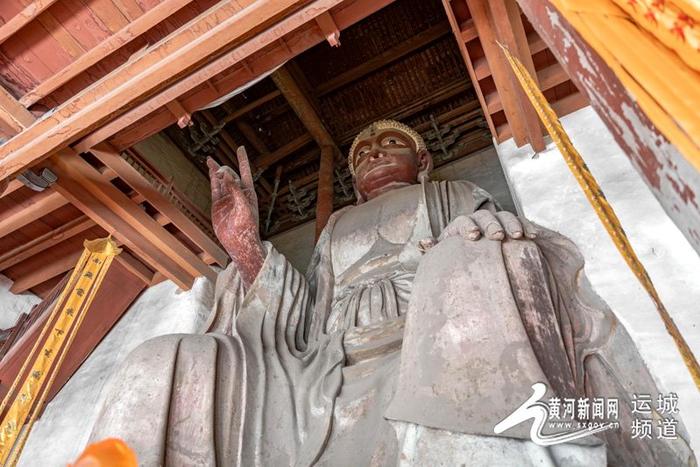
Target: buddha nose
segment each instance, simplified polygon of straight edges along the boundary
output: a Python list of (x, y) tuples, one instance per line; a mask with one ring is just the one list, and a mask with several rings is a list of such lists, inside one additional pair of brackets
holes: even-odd
[(373, 148), (370, 153), (369, 156), (370, 160), (375, 160), (381, 158), (385, 156), (384, 152), (378, 148)]

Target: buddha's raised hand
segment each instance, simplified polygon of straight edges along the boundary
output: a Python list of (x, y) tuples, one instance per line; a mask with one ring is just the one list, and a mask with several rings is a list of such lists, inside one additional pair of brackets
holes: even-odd
[(241, 146), (237, 151), (240, 173), (240, 178), (232, 168), (225, 166), (221, 167), (211, 158), (207, 159), (211, 183), (212, 197), (212, 224), (216, 235), (236, 265), (238, 269), (246, 289), (251, 285), (261, 268), (265, 257), (265, 252), (259, 235), (257, 198), (250, 166), (245, 148)]
[(486, 209), (476, 210), (473, 214), (459, 216), (449, 223), (440, 236), (438, 241), (454, 236), (460, 236), (468, 240), (478, 240), (483, 237), (490, 240), (504, 240), (505, 238), (520, 239), (531, 239), (535, 238), (535, 229), (527, 220), (519, 218), (510, 212), (502, 211), (494, 213)]

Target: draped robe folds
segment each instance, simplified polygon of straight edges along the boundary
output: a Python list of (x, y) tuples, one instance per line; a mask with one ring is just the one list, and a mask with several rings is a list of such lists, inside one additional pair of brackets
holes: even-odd
[(384, 245), (386, 261), (373, 269), (364, 264), (342, 274), (333, 271), (333, 234), (337, 221), (357, 208), (336, 211), (319, 239), (306, 278), (269, 244), (263, 267), (246, 294), (232, 264), (217, 279), (216, 304), (205, 335), (167, 335), (142, 344), (127, 359), (115, 377), (90, 439), (120, 437), (136, 450), (141, 465), (424, 465), (465, 463), (475, 465), (605, 465), (605, 449), (594, 436), (576, 444), (541, 447), (529, 441), (529, 425), (522, 424), (496, 436), (492, 428), (531, 396), (533, 382), (547, 382), (551, 394), (563, 397), (619, 397), (621, 429), (603, 432), (608, 462), (621, 465), (686, 465), (695, 461), (681, 426), (678, 440), (633, 440), (629, 431), (632, 422), (631, 393), (659, 394), (625, 329), (591, 289), (583, 273), (583, 259), (573, 244), (561, 235), (540, 227), (535, 240), (477, 241), (449, 238), (423, 254), (418, 243), (427, 237), (436, 238), (453, 218), (495, 205), (487, 193), (468, 182), (426, 182), (421, 187), (411, 237), (402, 245)]

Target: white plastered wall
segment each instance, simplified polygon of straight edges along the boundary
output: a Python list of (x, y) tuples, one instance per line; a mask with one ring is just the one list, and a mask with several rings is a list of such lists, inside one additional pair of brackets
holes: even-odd
[(213, 306), (213, 284), (200, 277), (189, 291), (180, 291), (176, 285), (170, 281), (163, 282), (144, 291), (47, 407), (40, 420), (35, 424), (20, 459), (19, 466), (34, 467), (64, 466), (75, 461), (85, 447), (113, 375), (118, 366), (134, 348), (151, 338), (167, 334), (200, 332)]
[[(681, 416), (691, 436), (691, 442), (696, 453), (700, 454), (700, 395), (650, 299), (622, 258), (553, 143), (535, 157), (529, 145), (517, 149), (512, 139), (498, 145), (497, 150), (515, 203), (523, 215), (537, 223), (566, 235), (578, 245), (586, 260), (586, 273), (596, 291), (609, 305), (634, 339), (642, 356), (663, 392), (674, 392), (679, 395)], [(587, 107), (562, 118), (562, 123), (617, 214), (638, 256), (647, 269), (665, 305), (696, 356), (700, 355), (700, 258), (667, 215), (592, 108)]]
[(20, 294), (14, 294), (9, 291), (13, 281), (0, 274), (0, 329), (6, 329), (13, 326), (16, 322), (19, 316), (23, 313), (29, 313), (34, 305), (42, 300), (33, 294), (27, 292)]

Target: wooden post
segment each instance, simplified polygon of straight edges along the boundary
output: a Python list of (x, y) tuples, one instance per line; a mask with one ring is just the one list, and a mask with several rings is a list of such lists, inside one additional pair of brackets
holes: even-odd
[(316, 219), (316, 225), (315, 240), (317, 241), (321, 233), (325, 227), (329, 218), (333, 211), (333, 182), (334, 170), (333, 172), (334, 147), (326, 145), (321, 147), (321, 153), (317, 194)]

